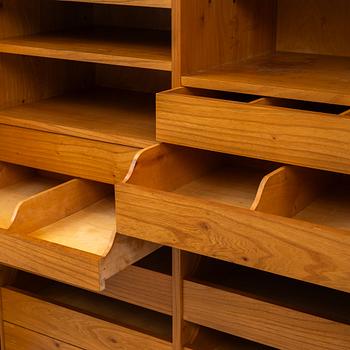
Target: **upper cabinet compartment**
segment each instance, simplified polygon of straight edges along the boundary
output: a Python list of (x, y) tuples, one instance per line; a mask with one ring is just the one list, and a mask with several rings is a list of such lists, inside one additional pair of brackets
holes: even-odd
[(309, 0), (301, 1), (279, 0), (222, 0), (212, 1), (197, 0), (183, 2), (181, 17), (182, 25), (192, 29), (185, 32), (182, 38), (182, 82), (185, 86), (230, 91), (276, 97), (306, 100), (317, 102), (332, 103), (350, 106), (350, 28), (348, 24), (350, 19), (350, 3), (346, 0)]
[(52, 58), (72, 60), (167, 71), (171, 71), (170, 11), (166, 9), (158, 8), (143, 10), (133, 6), (121, 6), (105, 5), (98, 1), (94, 4), (81, 4), (63, 1), (41, 0), (6, 0), (2, 3), (0, 33), (1, 31), (0, 52)]

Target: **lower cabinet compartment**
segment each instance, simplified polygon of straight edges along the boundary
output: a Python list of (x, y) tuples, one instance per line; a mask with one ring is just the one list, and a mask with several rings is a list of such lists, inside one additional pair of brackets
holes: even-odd
[(105, 289), (105, 280), (157, 249), (159, 246), (155, 244), (117, 234), (116, 227), (114, 190), (112, 186), (81, 179), (73, 179), (64, 176), (10, 164), (0, 162), (0, 263), (84, 288), (96, 291)]
[(228, 155), (165, 144), (161, 144), (141, 151), (135, 158), (128, 175), (122, 183), (117, 185), (117, 229), (119, 233), (246, 266), (350, 293), (350, 176), (331, 173)]
[(167, 247), (162, 247), (124, 270), (118, 273), (106, 281), (106, 288), (100, 293), (104, 295), (168, 315), (172, 315), (172, 251)]
[(305, 349), (312, 350), (327, 349), (331, 350), (350, 349), (350, 298), (349, 294), (267, 273), (209, 258), (202, 257), (197, 270), (190, 278), (184, 281), (184, 318), (188, 321), (280, 349)]
[(11, 287), (2, 288), (3, 318), (5, 322), (18, 326), (85, 350), (106, 349), (140, 350), (171, 349), (171, 317), (123, 302), (59, 283), (28, 275), (18, 276), (17, 282)]
[(4, 322), (3, 327), (4, 327), (5, 349), (3, 350), (55, 350), (59, 349), (64, 350), (77, 350), (81, 349), (52, 338), (46, 336), (12, 324), (10, 323)]

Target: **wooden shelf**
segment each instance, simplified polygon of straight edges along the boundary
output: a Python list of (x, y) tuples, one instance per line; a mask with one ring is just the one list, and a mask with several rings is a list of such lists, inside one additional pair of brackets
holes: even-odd
[(163, 8), (171, 8), (171, 0), (60, 0), (58, 1), (75, 2), (91, 3), (98, 4), (105, 4), (118, 5), (135, 6), (142, 7)]
[(45, 33), (2, 40), (0, 42), (0, 52), (14, 54), (80, 61), (132, 67), (146, 68), (158, 70), (171, 71), (172, 67), (171, 60), (171, 54), (170, 33), (165, 31), (138, 29), (106, 28), (87, 28), (75, 30)]
[(190, 75), (181, 77), (184, 86), (226, 91), (237, 92), (269, 96), (338, 104), (350, 106), (350, 58), (321, 55), (280, 52), (274, 55), (248, 61), (234, 65), (227, 65)]
[(96, 89), (83, 91), (43, 100), (30, 104), (19, 105), (8, 109), (0, 110), (0, 123), (66, 135), (141, 148), (149, 146), (155, 143), (155, 127), (154, 96), (150, 94), (111, 89)]

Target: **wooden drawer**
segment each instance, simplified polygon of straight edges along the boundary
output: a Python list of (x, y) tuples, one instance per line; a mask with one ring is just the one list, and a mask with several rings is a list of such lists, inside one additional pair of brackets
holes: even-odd
[(6, 322), (4, 322), (3, 327), (4, 327), (5, 349), (8, 350), (55, 350), (59, 349), (64, 350), (79, 350), (79, 348), (70, 345), (57, 340), (29, 330)]
[(125, 181), (117, 186), (117, 229), (120, 233), (247, 266), (349, 292), (350, 288), (349, 176), (324, 173), (308, 169), (285, 166), (208, 152), (162, 144), (139, 153)]
[(350, 174), (350, 107), (276, 98), (265, 98), (260, 96), (195, 89), (179, 88), (171, 91), (159, 93), (157, 97), (157, 140), (176, 144), (263, 159), (267, 159), (297, 165), (346, 173)]
[(125, 350), (140, 349), (171, 349), (171, 318), (167, 316), (129, 304), (48, 280), (39, 282), (35, 280), (23, 280), (13, 287), (2, 289), (3, 316), (4, 321), (27, 329), (86, 350), (101, 349), (121, 349)]
[(32, 169), (5, 163), (0, 163), (0, 262), (7, 265), (89, 289), (94, 290), (105, 289), (105, 280), (158, 248), (158, 246), (154, 244), (116, 234), (114, 193), (112, 186), (79, 179), (69, 179), (60, 175), (42, 172)]
[(124, 146), (116, 144), (103, 142), (76, 137), (5, 125), (0, 125), (0, 160), (56, 172), (111, 184), (121, 181), (125, 176), (132, 160), (139, 148)]
[(192, 278), (184, 281), (184, 318), (189, 321), (206, 326), (279, 349), (332, 349), (350, 349), (350, 298), (348, 294), (259, 271), (208, 258), (203, 258), (199, 268)]

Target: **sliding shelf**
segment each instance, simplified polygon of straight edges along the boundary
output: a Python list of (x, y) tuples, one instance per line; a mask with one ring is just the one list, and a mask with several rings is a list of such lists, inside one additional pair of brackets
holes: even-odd
[(157, 245), (123, 236), (116, 233), (115, 220), (115, 210), (113, 190), (111, 186), (79, 179), (71, 179), (18, 166), (2, 163), (0, 170), (0, 263), (21, 269), (81, 287), (97, 291), (105, 289), (105, 280), (157, 249)]
[(328, 349), (347, 350), (350, 344), (350, 297), (348, 293), (344, 293), (275, 275), (208, 258), (202, 258), (198, 268), (194, 275), (184, 281), (184, 316), (185, 320), (276, 348), (287, 350), (302, 349), (306, 343), (309, 350)]
[(98, 4), (107, 4), (116, 5), (137, 6), (142, 7), (163, 8), (171, 8), (171, 1), (173, 0), (60, 0), (58, 1), (75, 2), (89, 3)]
[(84, 29), (75, 29), (59, 32), (55, 32), (43, 33), (20, 37), (16, 37), (0, 40), (0, 52), (14, 54), (80, 61), (122, 66), (143, 68), (168, 71), (172, 70), (171, 55), (170, 33), (166, 31), (139, 29), (111, 28), (88, 28)]
[(158, 349), (165, 350), (171, 350), (171, 317), (123, 302), (49, 280), (38, 280), (36, 276), (30, 276), (25, 279), (19, 279), (12, 285), (1, 289), (3, 310), (2, 314), (5, 325), (5, 342), (7, 337), (6, 333), (11, 325), (21, 327), (30, 331), (82, 349), (114, 349), (137, 350), (141, 349), (150, 350)]
[[(122, 183), (117, 185), (117, 230), (122, 234), (193, 252), (250, 267), (344, 291), (350, 292), (349, 219), (349, 177), (301, 168), (276, 165), (266, 162), (162, 144), (142, 151), (136, 156), (128, 175)], [(332, 202), (328, 200), (328, 193), (338, 193), (337, 200)], [(313, 208), (318, 209), (318, 215), (312, 215)], [(328, 220), (324, 218), (325, 211), (329, 215)]]
[(226, 65), (204, 71), (197, 74), (182, 76), (182, 82), (184, 86), (191, 87), (226, 91), (286, 98), (297, 99), (319, 102), (339, 104), (350, 106), (350, 57), (337, 57), (321, 55), (284, 52), (279, 52), (273, 55), (246, 61), (242, 63)]

